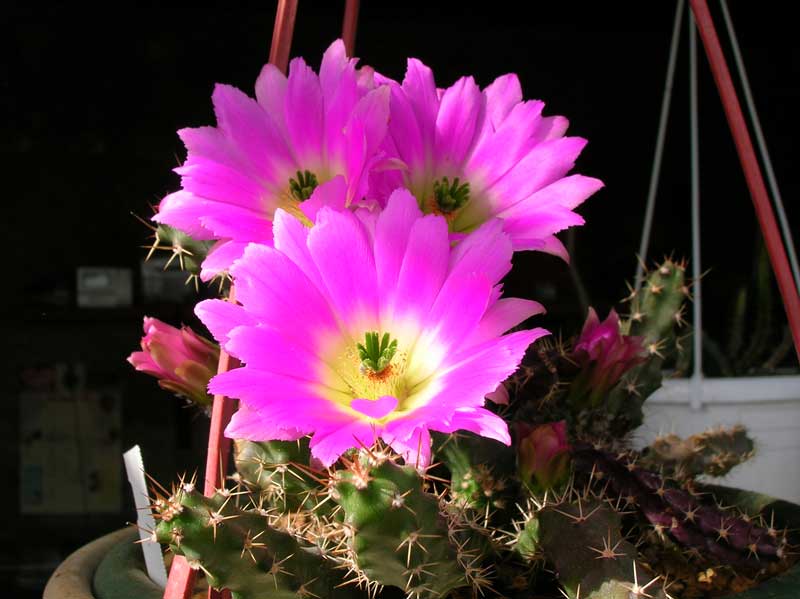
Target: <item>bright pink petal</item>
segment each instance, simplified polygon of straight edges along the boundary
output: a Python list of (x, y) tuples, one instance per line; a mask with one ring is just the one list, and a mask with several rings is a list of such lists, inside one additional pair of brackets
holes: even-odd
[(256, 97), (258, 102), (270, 117), (275, 126), (285, 139), (288, 139), (288, 132), (286, 126), (284, 109), (286, 100), (286, 92), (288, 83), (286, 75), (273, 64), (267, 63), (263, 68), (256, 81), (255, 88)]
[(514, 251), (531, 250), (535, 250), (550, 254), (559, 257), (568, 263), (569, 259), (568, 251), (561, 241), (553, 235), (542, 238), (533, 238), (529, 239), (523, 238), (513, 238)]
[(540, 328), (512, 333), (500, 338), (490, 340), (478, 346), (468, 348), (448, 358), (447, 371), (441, 376), (440, 383), (442, 388), (434, 403), (438, 406), (483, 406), (485, 395), (495, 390), (498, 382), (504, 380), (516, 371), (529, 345), (549, 332)]
[(164, 197), (159, 206), (159, 212), (152, 217), (155, 222), (162, 223), (176, 228), (199, 240), (207, 240), (215, 238), (213, 232), (202, 226), (201, 220), (205, 212), (205, 206), (207, 202), (186, 191), (178, 191)]
[(344, 453), (354, 447), (371, 447), (377, 438), (373, 427), (362, 421), (352, 421), (338, 428), (325, 432), (316, 432), (310, 441), (311, 455), (316, 458), (326, 467), (330, 466)]
[(314, 284), (320, 290), (324, 289), (324, 285), (307, 245), (308, 236), (310, 229), (293, 215), (279, 209), (275, 214), (273, 225), (274, 247), (293, 261)]
[(366, 232), (355, 216), (348, 212), (337, 212), (329, 208), (323, 208), (318, 214), (316, 224), (308, 235), (308, 247), (323, 280), (336, 313), (346, 319), (347, 326), (364, 329), (363, 327), (377, 325), (378, 307), (377, 283), (373, 253)]
[(476, 135), (485, 116), (484, 111), (485, 107), (480, 89), (471, 77), (463, 77), (444, 92), (436, 120), (436, 133), (434, 150), (437, 160), (441, 163), (455, 165), (461, 165), (464, 161), (475, 140)]
[(507, 74), (497, 78), (493, 83), (486, 87), (484, 91), (487, 101), (487, 115), (494, 128), (497, 129), (515, 105), (522, 101), (522, 92), (520, 83), (518, 77), (514, 74)]
[(393, 317), (418, 322), (424, 319), (430, 310), (440, 291), (447, 275), (450, 252), (450, 246), (446, 220), (439, 217), (429, 215), (415, 221), (411, 229), (394, 291), (387, 299), (393, 304)]
[(348, 202), (352, 202), (364, 196), (368, 192), (369, 168), (381, 157), (376, 153), (386, 134), (389, 118), (389, 89), (384, 86), (368, 93), (356, 106), (345, 128), (343, 136), (345, 168), (349, 184)]
[(569, 125), (569, 120), (562, 116), (553, 116), (543, 118), (539, 124), (537, 131), (533, 134), (532, 139), (537, 142), (541, 142), (559, 138), (565, 134)]
[(322, 93), (318, 77), (302, 58), (294, 58), (290, 64), (287, 90), (286, 95), (286, 120), (289, 133), (295, 153), (295, 157), (300, 165), (313, 164), (319, 155), (322, 147), (324, 111)]
[(221, 300), (203, 300), (195, 306), (194, 312), (221, 345), (227, 343), (230, 331), (238, 326), (245, 325), (256, 325), (256, 319), (245, 310), (242, 306)]
[(337, 210), (345, 210), (347, 203), (347, 193), (348, 185), (344, 176), (338, 176), (320, 185), (319, 185), (308, 199), (300, 204), (300, 209), (308, 219), (315, 223), (319, 211), (323, 206), (327, 206)]
[(450, 262), (450, 273), (464, 273), (479, 272), (484, 273), (493, 284), (499, 282), (511, 268), (512, 247), (509, 237), (502, 231), (504, 223), (496, 218), (486, 222), (456, 245), (451, 255)]
[(350, 407), (370, 418), (376, 419), (380, 419), (394, 411), (398, 404), (398, 399), (393, 396), (382, 396), (374, 400), (360, 398), (356, 398), (351, 401)]
[(229, 438), (256, 441), (275, 440), (292, 441), (300, 438), (307, 433), (294, 428), (284, 428), (276, 427), (273, 422), (261, 415), (257, 410), (250, 408), (245, 404), (240, 404), (239, 408), (233, 415), (225, 430), (225, 436)]
[(472, 432), (484, 437), (496, 440), (506, 445), (511, 445), (511, 439), (506, 420), (483, 408), (464, 408), (455, 411), (451, 418), (445, 422), (436, 424), (432, 428), (441, 432), (449, 433), (459, 430), (464, 430)]
[(497, 131), (484, 137), (476, 147), (469, 159), (467, 169), (478, 173), (488, 187), (507, 172), (526, 154), (530, 151), (536, 142), (531, 140), (531, 135), (541, 120), (541, 113), (544, 103), (540, 101), (532, 101), (519, 104), (515, 106), (508, 118), (503, 121)]
[(586, 139), (571, 137), (552, 140), (537, 145), (512, 169), (489, 189), (495, 215), (562, 177), (574, 166), (575, 159), (586, 144)]
[(231, 86), (218, 84), (215, 88), (212, 97), (219, 128), (244, 154), (259, 174), (262, 179), (273, 180), (291, 164), (291, 157), (287, 150), (285, 140), (271, 118), (257, 102), (239, 90)]
[(402, 87), (416, 116), (420, 132), (423, 140), (434, 141), (434, 134), (436, 117), (439, 107), (439, 102), (432, 70), (416, 59), (410, 58), (408, 62), (407, 69)]
[(580, 175), (571, 175), (554, 182), (514, 205), (501, 212), (499, 216), (505, 219), (510, 219), (534, 212), (540, 208), (558, 207), (568, 210), (573, 209), (579, 205), (587, 198), (603, 187), (603, 182), (597, 179)]
[(243, 256), (247, 243), (239, 242), (228, 240), (221, 240), (215, 244), (203, 262), (200, 277), (202, 281), (209, 281), (219, 274), (228, 270), (235, 260), (237, 260)]
[(390, 147), (405, 164), (414, 169), (422, 169), (426, 158), (426, 135), (429, 135), (432, 142), (433, 134), (432, 125), (428, 131), (425, 123), (419, 122), (414, 106), (400, 86), (391, 86), (390, 109), (391, 118), (390, 122), (391, 140), (392, 144)]
[(414, 197), (406, 189), (398, 189), (390, 197), (386, 207), (377, 218), (374, 248), (374, 254), (377, 274), (379, 298), (388, 298), (380, 303), (383, 312), (382, 321), (389, 316), (385, 312), (389, 311), (392, 298), (396, 287), (412, 227), (422, 214)]
[(303, 271), (286, 256), (273, 248), (251, 244), (247, 248), (243, 259), (235, 263), (231, 270), (236, 287), (237, 299), (260, 323), (287, 331), (287, 323), (294, 323), (288, 330), (291, 334), (291, 339), (303, 347), (312, 348), (316, 345), (318, 337), (338, 331), (337, 324), (327, 300)]
[(477, 327), (470, 336), (465, 345), (471, 346), (479, 344), (502, 335), (528, 318), (545, 312), (544, 307), (537, 302), (518, 298), (505, 298), (497, 301), (487, 310)]
[(225, 350), (253, 368), (300, 379), (313, 378), (317, 377), (323, 369), (328, 370), (312, 349), (302, 347), (278, 331), (260, 326), (239, 326), (231, 331), (224, 346)]
[(391, 422), (381, 436), (381, 437), (393, 450), (403, 457), (406, 464), (411, 465), (421, 470), (427, 469), (431, 462), (431, 441), (430, 434), (427, 428), (421, 427), (413, 430), (407, 437), (399, 438), (393, 435), (390, 428)]
[(507, 405), (510, 403), (510, 399), (508, 391), (504, 383), (500, 383), (496, 389), (492, 392), (486, 395), (485, 398), (493, 403), (497, 405)]

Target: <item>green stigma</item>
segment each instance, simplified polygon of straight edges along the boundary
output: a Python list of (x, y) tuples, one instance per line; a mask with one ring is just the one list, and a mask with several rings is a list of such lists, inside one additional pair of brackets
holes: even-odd
[(449, 214), (461, 208), (468, 202), (470, 193), (470, 186), (468, 182), (460, 183), (459, 177), (455, 177), (451, 184), (448, 177), (443, 177), (433, 183), (434, 200), (439, 211), (443, 214)]
[(384, 371), (389, 365), (397, 350), (397, 340), (390, 340), (390, 335), (388, 332), (383, 334), (382, 339), (377, 331), (365, 332), (365, 340), (364, 344), (357, 344), (359, 356), (361, 360), (362, 368), (374, 374), (378, 374)]
[(290, 192), (293, 198), (300, 202), (308, 200), (319, 183), (315, 174), (308, 170), (302, 171), (298, 170), (296, 173), (296, 178), (290, 178), (289, 182)]

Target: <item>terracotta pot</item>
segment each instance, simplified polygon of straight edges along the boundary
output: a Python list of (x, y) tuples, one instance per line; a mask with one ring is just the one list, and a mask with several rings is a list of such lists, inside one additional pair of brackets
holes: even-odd
[(135, 543), (138, 537), (137, 529), (129, 527), (114, 532), (95, 540), (73, 553), (58, 567), (49, 580), (44, 592), (43, 599), (161, 599), (163, 592), (161, 588), (150, 580), (144, 570), (144, 562), (140, 545)]

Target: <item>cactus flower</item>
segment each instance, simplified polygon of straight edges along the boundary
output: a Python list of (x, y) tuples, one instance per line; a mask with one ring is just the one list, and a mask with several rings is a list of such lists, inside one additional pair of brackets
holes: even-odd
[(597, 404), (597, 399), (614, 387), (626, 372), (646, 360), (647, 354), (643, 337), (625, 335), (621, 332), (619, 318), (613, 308), (606, 319), (601, 323), (594, 309), (589, 307), (588, 316), (581, 333), (574, 347), (574, 357), (581, 369), (581, 373), (573, 385), (574, 389), (589, 393), (593, 403)]
[(531, 425), (524, 423), (517, 423), (516, 435), (518, 439), (517, 453), (518, 469), (521, 480), (532, 488), (539, 490), (544, 490), (554, 487), (565, 479), (569, 470), (570, 457), (569, 453), (570, 449), (567, 437), (566, 421), (562, 421)]
[(387, 80), (391, 90), (389, 133), (385, 147), (403, 168), (375, 173), (374, 191), (378, 194), (381, 187), (390, 192), (401, 184), (411, 190), (424, 212), (444, 215), (455, 238), (476, 229), (487, 220), (500, 218), (515, 250), (540, 250), (568, 259), (567, 251), (553, 233), (585, 222), (573, 209), (604, 185), (600, 180), (576, 174), (567, 175), (587, 141), (578, 137), (565, 137), (568, 121), (562, 116), (542, 116), (544, 102), (537, 100), (523, 101), (520, 83), (515, 74), (503, 75), (482, 91), (472, 77), (462, 77), (446, 90), (437, 89), (431, 69), (416, 59), (409, 59), (406, 74), (402, 84)]
[(164, 197), (153, 220), (178, 228), (197, 239), (218, 241), (204, 262), (201, 277), (206, 280), (227, 269), (249, 242), (272, 243), (272, 215), (280, 208), (308, 222), (319, 207), (331, 196), (345, 204), (361, 200), (366, 193), (369, 170), (382, 159), (379, 147), (385, 135), (388, 121), (389, 91), (386, 86), (375, 87), (371, 70), (358, 71), (355, 59), (347, 59), (343, 42), (338, 39), (324, 53), (319, 75), (313, 72), (300, 57), (292, 60), (287, 77), (271, 64), (265, 65), (255, 84), (256, 100), (232, 86), (218, 84), (212, 95), (218, 126), (181, 129), (178, 133), (188, 151), (187, 160), (175, 170), (181, 177), (182, 189)]
[(145, 372), (157, 378), (161, 387), (186, 398), (202, 406), (209, 406), (212, 400), (207, 391), (208, 382), (217, 371), (219, 352), (218, 346), (196, 333), (189, 326), (184, 326), (179, 329), (152, 317), (145, 317), (143, 326), (145, 334), (141, 341), (142, 351), (133, 352), (127, 360), (139, 371)]
[(500, 280), (511, 267), (512, 246), (499, 221), (489, 221), (453, 249), (444, 217), (423, 215), (411, 193), (401, 189), (393, 193), (383, 211), (340, 211), (322, 207), (311, 229), (279, 208), (274, 215), (274, 247), (251, 244), (231, 268), (240, 306), (219, 300), (201, 301), (195, 311), (225, 349), (245, 366), (213, 377), (209, 387), (213, 392), (240, 399), (240, 408), (225, 431), (227, 436), (255, 441), (296, 439), (309, 434), (311, 454), (327, 467), (347, 450), (382, 439), (410, 463), (425, 467), (430, 461), (430, 429), (447, 433), (462, 429), (511, 444), (505, 421), (484, 407), (485, 397), (516, 369), (530, 343), (547, 333), (542, 328), (503, 334), (543, 308), (536, 302), (513, 298), (500, 299)]

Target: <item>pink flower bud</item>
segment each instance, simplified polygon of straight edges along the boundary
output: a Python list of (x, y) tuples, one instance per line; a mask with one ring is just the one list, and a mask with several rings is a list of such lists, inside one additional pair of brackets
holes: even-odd
[(629, 369), (645, 361), (647, 355), (642, 337), (623, 335), (620, 330), (619, 318), (616, 312), (612, 309), (605, 321), (601, 323), (594, 309), (590, 307), (588, 316), (578, 340), (574, 347), (574, 356), (582, 370), (578, 383), (594, 398), (600, 397), (612, 388)]
[(145, 334), (141, 341), (142, 351), (133, 352), (127, 360), (139, 371), (145, 372), (157, 378), (161, 387), (204, 406), (210, 405), (212, 400), (207, 391), (208, 380), (216, 374), (219, 355), (219, 347), (185, 326), (178, 329), (152, 317), (145, 317), (143, 326)]
[(529, 486), (538, 490), (543, 490), (551, 488), (564, 480), (569, 470), (569, 454), (570, 448), (567, 437), (566, 422), (562, 421), (533, 425), (518, 422), (516, 430), (518, 442), (517, 449), (518, 469), (522, 480)]

